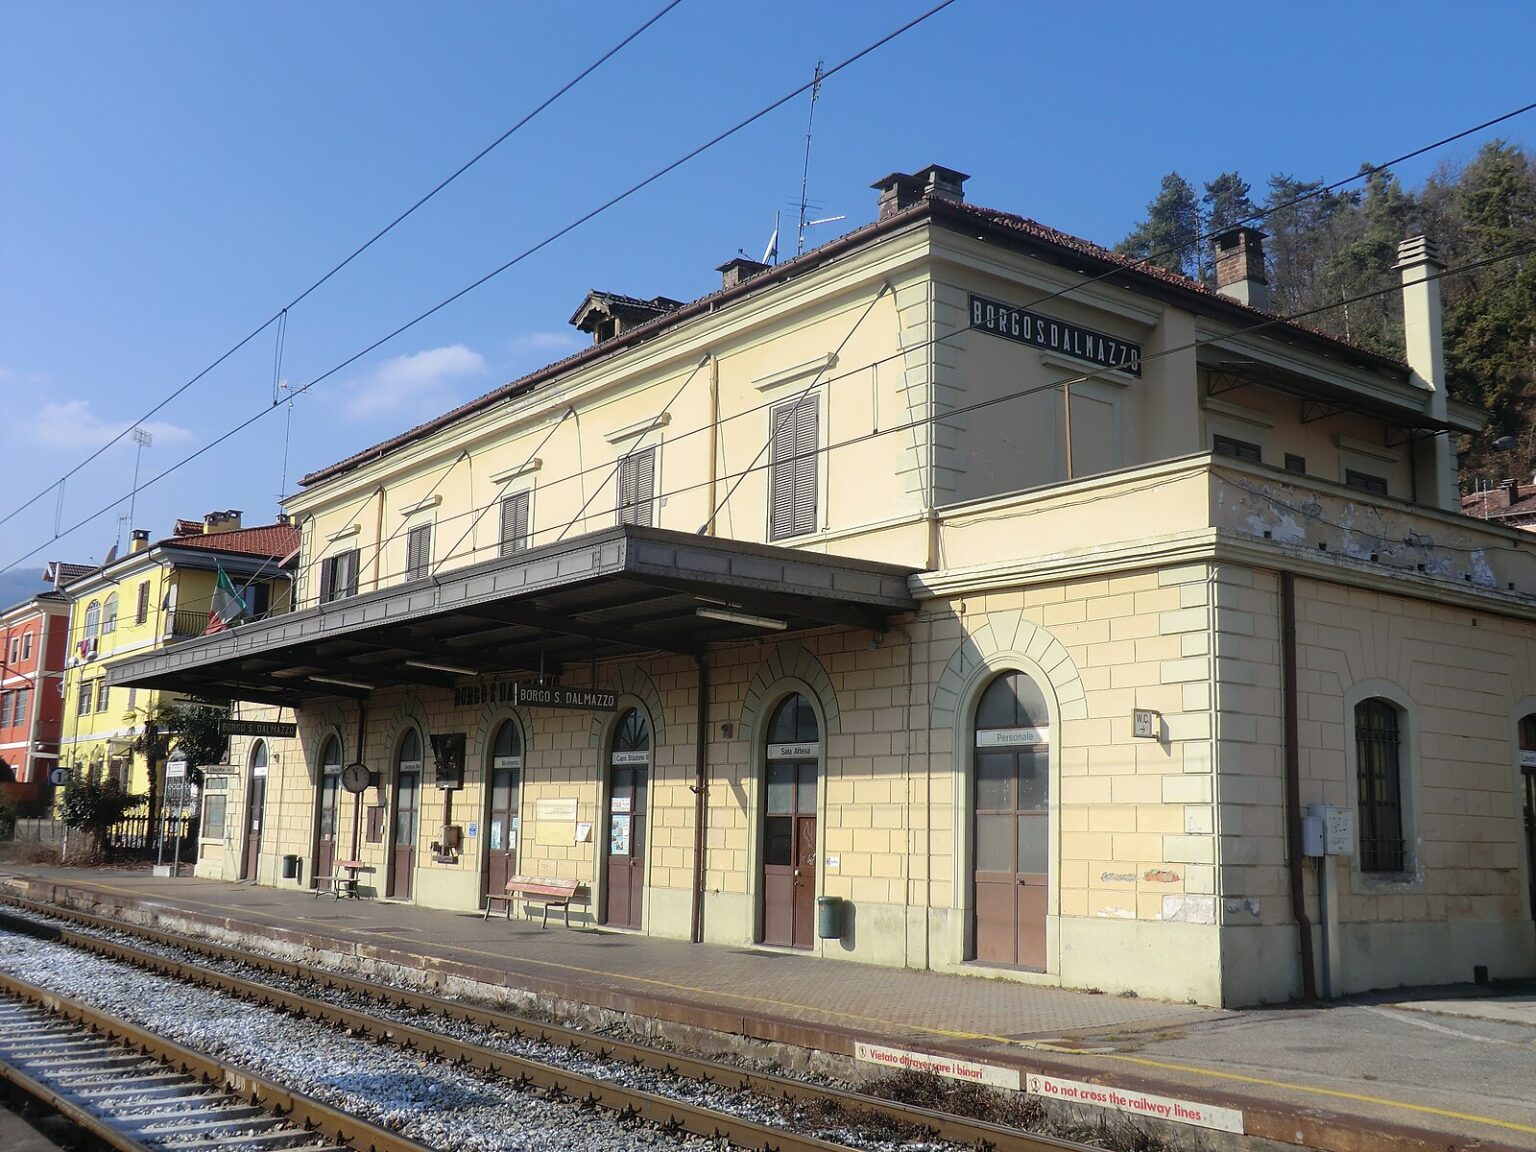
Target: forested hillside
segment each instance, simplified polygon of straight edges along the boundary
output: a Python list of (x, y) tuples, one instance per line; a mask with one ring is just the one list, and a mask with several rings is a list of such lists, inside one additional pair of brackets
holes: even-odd
[[(1536, 469), (1536, 164), (1524, 148), (1496, 140), (1461, 169), (1441, 168), (1417, 190), (1408, 189), (1390, 172), (1375, 173), (1348, 190), (1332, 192), (1288, 174), (1270, 175), (1260, 198), (1238, 172), (1224, 172), (1203, 184), (1203, 194), (1177, 172), (1166, 175), (1144, 219), (1117, 249), (1210, 282), (1212, 273), (1211, 249), (1196, 238), (1247, 218), (1264, 232), (1273, 312), (1287, 316), (1302, 315), (1308, 325), (1402, 358), (1401, 295), (1391, 292), (1346, 304), (1342, 302), (1401, 282), (1393, 269), (1399, 239), (1423, 233), (1435, 241), (1448, 273), (1441, 281), (1445, 310), (1447, 368), (1453, 397), (1483, 408), (1489, 415), (1489, 432), (1475, 441), (1462, 441), (1463, 484), (1515, 476), (1528, 482)], [(1494, 438), (1513, 434), (1518, 446), (1504, 453), (1492, 449)]]

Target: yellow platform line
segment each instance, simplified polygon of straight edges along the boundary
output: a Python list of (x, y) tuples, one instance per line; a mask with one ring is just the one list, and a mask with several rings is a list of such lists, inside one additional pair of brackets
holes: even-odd
[[(896, 1031), (921, 1032), (946, 1038), (991, 1042), (1026, 1050), (1030, 1045), (1013, 1038), (987, 1033), (942, 1028), (777, 999), (754, 994), (743, 994), (530, 957), (517, 957), (519, 961), (568, 972), (647, 985), (681, 993), (727, 998), (845, 1019)], [(1094, 1053), (1091, 1058), (1123, 1062), (1335, 1099), (1340, 1099), (1450, 1119), (1472, 1122), (1526, 1134), (1536, 1134), (1536, 1126), (1380, 1097), (1216, 1070), (1199, 1066), (1114, 1053)], [(457, 951), (506, 961), (507, 954), (455, 944), (447, 946)], [(419, 944), (421, 940), (384, 933), (370, 936), (369, 940), (390, 940), (407, 944)], [(140, 890), (118, 887), (98, 881), (92, 886), (141, 897), (148, 895)], [(228, 912), (224, 905), (178, 897), (178, 901)]]

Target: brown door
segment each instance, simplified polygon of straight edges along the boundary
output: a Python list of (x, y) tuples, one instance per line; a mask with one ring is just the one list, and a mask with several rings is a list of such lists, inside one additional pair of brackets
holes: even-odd
[(502, 894), (509, 878), (517, 874), (521, 772), (521, 750), (520, 735), (515, 724), (509, 721), (501, 727), (493, 744), (489, 776), (490, 784), (486, 817), (486, 859), (483, 893)]
[(397, 899), (408, 900), (412, 898), (416, 850), (417, 814), (422, 766), (420, 736), (412, 728), (402, 741), (397, 759), (394, 803), (392, 848), (388, 895)]
[(641, 925), (645, 879), (645, 825), (650, 759), (650, 737), (648, 723), (638, 711), (630, 710), (621, 717), (615, 731), (609, 758), (607, 834), (605, 839), (606, 865), (604, 900), (601, 922), (613, 926), (637, 928)]
[(336, 842), (340, 829), (340, 744), (331, 736), (322, 748), (320, 777), (317, 794), (316, 838), (313, 863), (310, 876), (310, 886), (314, 887), (318, 877), (332, 875), (336, 851)]
[(974, 756), (974, 842), (973, 867), (974, 953), (977, 960), (1041, 970), (1046, 967), (1046, 926), (1049, 890), (1049, 763), (1045, 707), (1037, 687), (1022, 673), (1008, 673), (993, 681), (978, 707)]
[(1520, 724), (1520, 764), (1523, 787), (1523, 814), (1527, 859), (1527, 876), (1529, 888), (1529, 908), (1532, 918), (1536, 920), (1536, 715), (1531, 715), (1523, 718)]
[(268, 766), (266, 744), (259, 741), (253, 751), (248, 791), (246, 838), (240, 878), (244, 880), (255, 879), (257, 875), (264, 810)]
[(769, 722), (765, 755), (765, 799), (763, 833), (762, 902), (762, 943), (810, 949), (814, 940), (817, 852), (817, 791), (820, 748), (817, 717), (806, 698), (793, 694), (780, 703)]

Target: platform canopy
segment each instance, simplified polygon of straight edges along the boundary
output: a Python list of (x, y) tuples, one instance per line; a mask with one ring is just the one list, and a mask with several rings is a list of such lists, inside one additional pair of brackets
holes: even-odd
[(223, 699), (293, 705), (324, 696), (365, 696), (376, 689), (400, 685), (451, 687), (469, 677), (560, 673), (565, 668), (629, 654), (655, 652), (699, 655), (708, 644), (777, 635), (832, 625), (880, 631), (891, 616), (915, 610), (907, 567), (639, 526), (625, 525), (244, 625), (108, 665), (108, 685), (150, 688)]

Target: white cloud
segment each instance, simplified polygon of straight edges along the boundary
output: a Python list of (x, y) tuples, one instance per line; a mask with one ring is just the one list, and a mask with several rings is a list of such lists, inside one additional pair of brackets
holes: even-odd
[[(133, 425), (130, 421), (104, 419), (91, 412), (91, 402), (87, 400), (72, 400), (63, 402), (50, 402), (41, 406), (33, 420), (32, 433), (37, 442), (51, 446), (69, 448), (93, 448), (103, 445)], [(164, 421), (147, 421), (139, 425), (152, 435), (156, 444), (177, 444), (193, 438), (190, 430)]]
[(344, 403), (347, 416), (354, 420), (366, 420), (382, 413), (397, 414), (403, 410), (412, 411), (442, 403), (446, 398), (449, 383), (455, 379), (483, 374), (487, 369), (483, 357), (463, 344), (454, 344), (395, 357), (378, 365), (366, 378), (349, 383), (345, 391)]
[(507, 345), (509, 354), (516, 359), (533, 358), (546, 358), (559, 359), (589, 345), (590, 340), (579, 333), (569, 330), (555, 331), (537, 331), (521, 334), (510, 339)]

